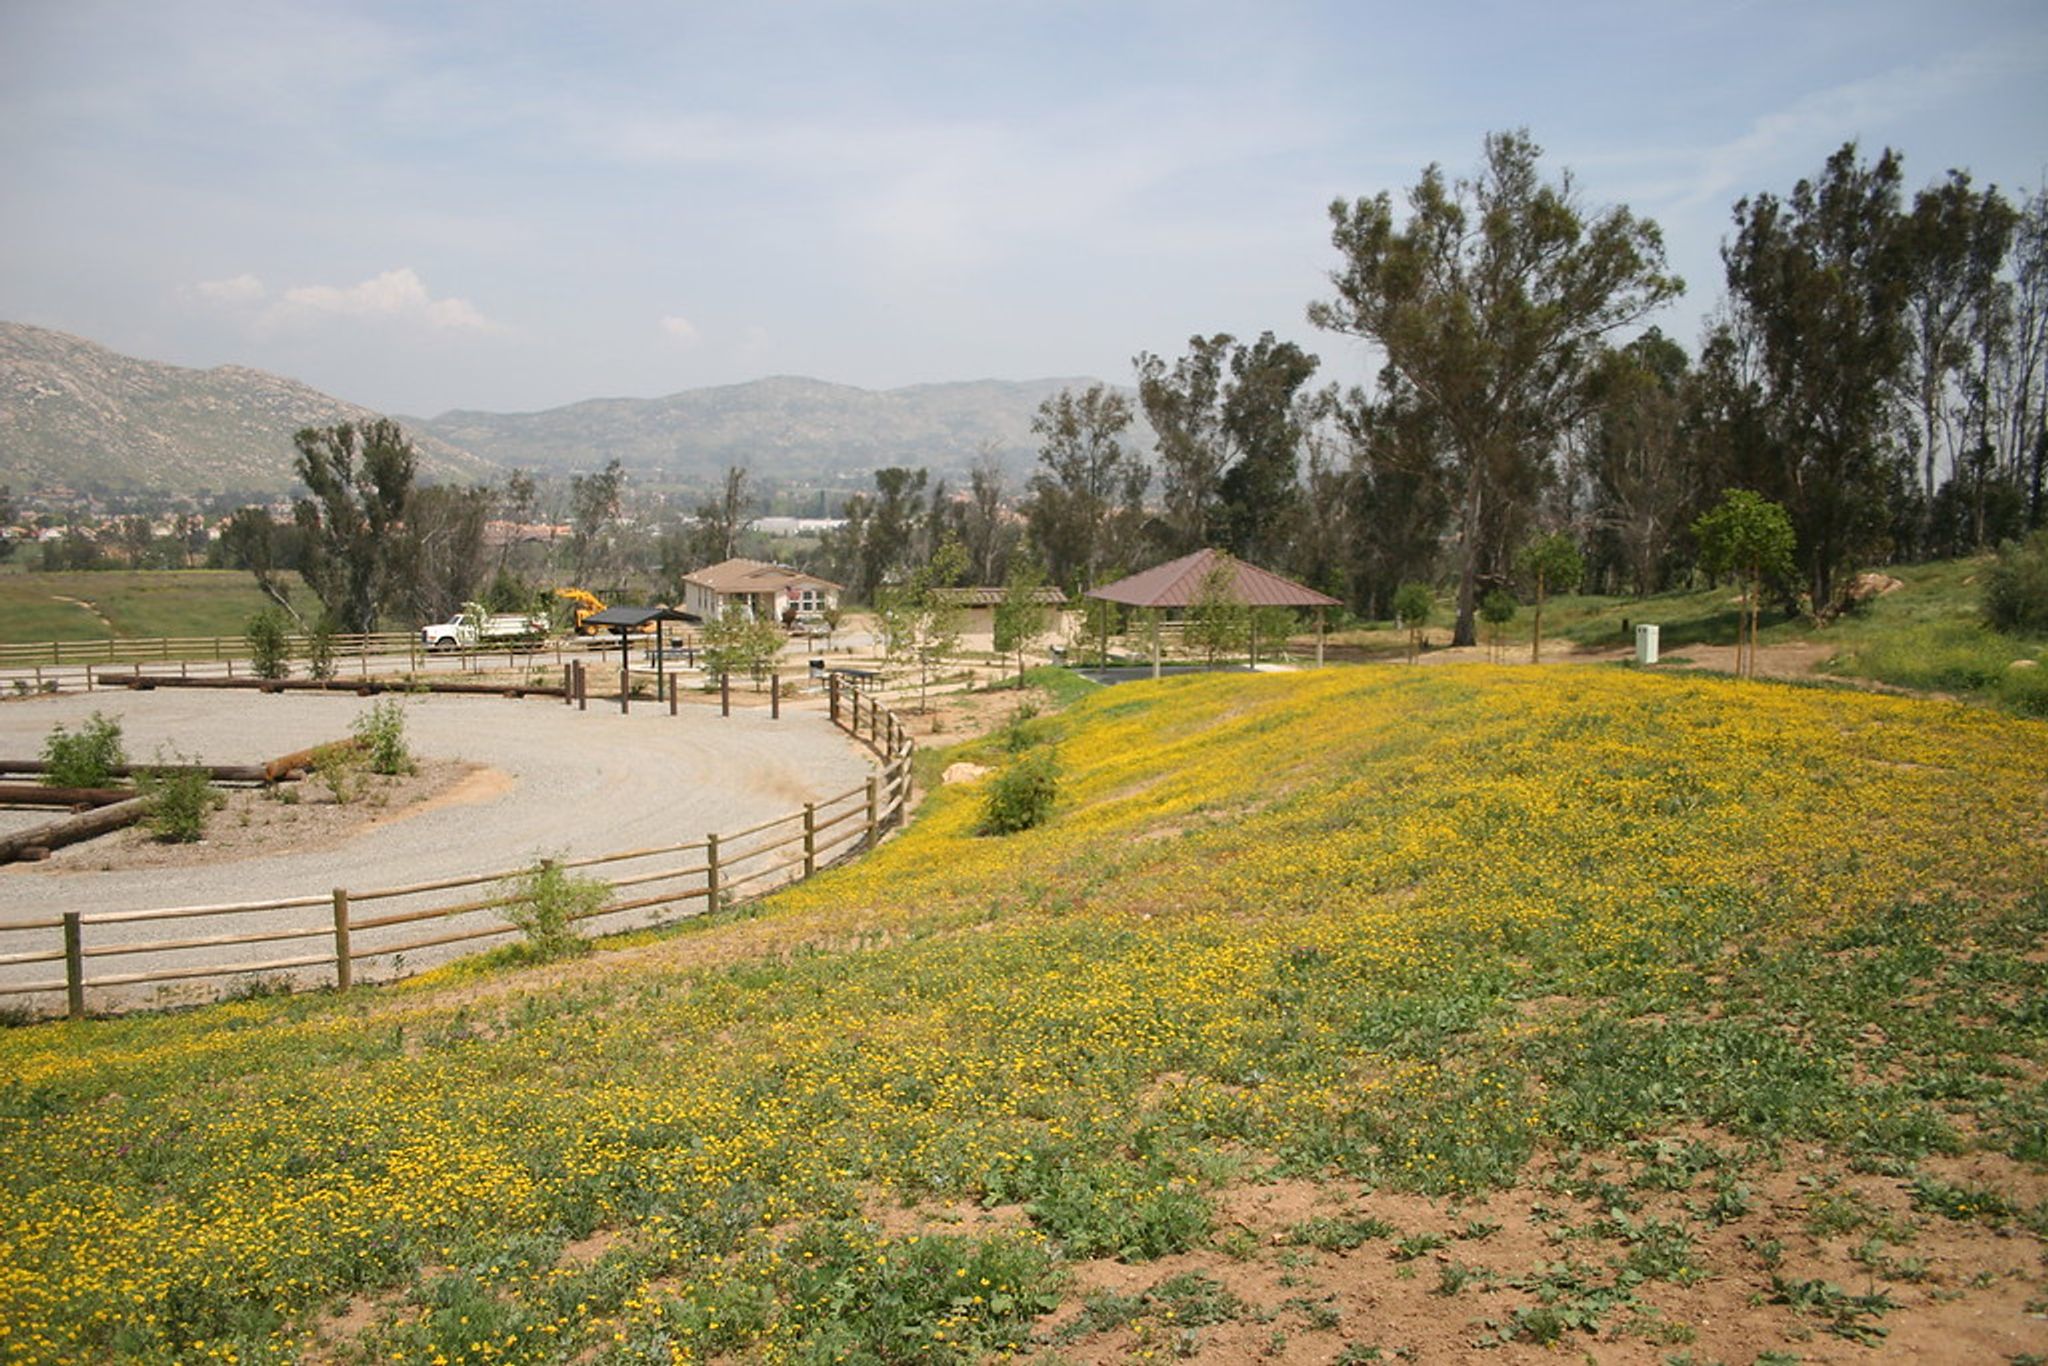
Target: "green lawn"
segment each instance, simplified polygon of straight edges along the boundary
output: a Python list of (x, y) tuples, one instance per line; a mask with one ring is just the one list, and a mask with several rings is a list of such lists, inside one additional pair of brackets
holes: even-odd
[[(250, 575), (239, 570), (24, 572), (0, 574), (0, 642), (101, 640), (106, 638), (230, 636), (240, 638), (248, 619), (267, 604)], [(297, 575), (288, 575), (295, 594), (301, 591)]]

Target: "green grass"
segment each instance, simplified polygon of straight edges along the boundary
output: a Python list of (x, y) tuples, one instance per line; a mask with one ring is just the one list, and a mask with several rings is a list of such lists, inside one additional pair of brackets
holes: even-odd
[[(248, 574), (240, 571), (211, 570), (153, 571), (31, 572), (0, 574), (0, 641), (14, 642), (99, 640), (109, 638), (225, 636), (239, 642), (248, 619), (268, 604)], [(287, 575), (296, 599), (305, 596), (296, 575)]]

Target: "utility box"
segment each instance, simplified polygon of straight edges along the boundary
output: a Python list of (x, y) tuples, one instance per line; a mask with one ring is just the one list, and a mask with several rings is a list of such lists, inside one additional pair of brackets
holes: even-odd
[(1654, 624), (1640, 624), (1635, 627), (1636, 661), (1639, 665), (1655, 665), (1659, 658), (1659, 626)]

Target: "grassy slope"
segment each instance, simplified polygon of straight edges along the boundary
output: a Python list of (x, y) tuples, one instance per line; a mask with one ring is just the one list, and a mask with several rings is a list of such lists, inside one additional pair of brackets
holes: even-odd
[[(1784, 1321), (1880, 1332), (1885, 1306), (1805, 1287), (1784, 1250), (1707, 1256), (1707, 1243), (1763, 1229), (1752, 1189), (1792, 1155), (1817, 1183), (1877, 1172), (1906, 1194), (1874, 1257), (1937, 1225), (1980, 1233), (2038, 1296), (2048, 1212), (2024, 1186), (2048, 1158), (2047, 727), (1947, 704), (1605, 670), (1472, 669), (1193, 678), (1108, 690), (1032, 727), (1070, 772), (1056, 823), (1000, 842), (972, 838), (972, 792), (940, 791), (904, 838), (743, 918), (609, 953), (568, 974), (456, 971), (394, 990), (237, 1004), (182, 1016), (15, 1029), (0, 1038), (0, 1351), (24, 1359), (291, 1354), (338, 1296), (390, 1286), (356, 1345), (385, 1359), (668, 1360), (672, 1351), (939, 1361), (1025, 1343), (1064, 1294), (1056, 1257), (1146, 1259), (1210, 1245), (1261, 1256), (1214, 1216), (1219, 1191), (1288, 1175), (1464, 1200), (1539, 1183), (1564, 1226), (1556, 1268), (1432, 1314), (1492, 1312), (1502, 1333), (1534, 1340), (1684, 1315), (1686, 1276), (1735, 1277)], [(946, 1199), (1025, 1206), (1028, 1224), (984, 1237), (886, 1210)], [(1162, 1316), (1178, 1301), (1159, 1287), (1149, 1301), (1091, 1298), (1075, 1331)], [(1938, 1164), (1960, 1150), (2003, 1155), (2009, 1190), (1957, 1185)], [(1341, 1250), (1373, 1228), (1326, 1222), (1275, 1236)], [(1660, 1182), (1672, 1218), (1628, 1214)], [(1832, 1237), (1874, 1245), (1852, 1218)]]
[[(21, 572), (0, 574), (0, 642), (99, 640), (108, 637), (183, 637), (224, 636), (238, 642), (249, 618), (268, 604), (246, 572), (221, 570), (153, 571)], [(296, 591), (296, 574), (285, 576)]]

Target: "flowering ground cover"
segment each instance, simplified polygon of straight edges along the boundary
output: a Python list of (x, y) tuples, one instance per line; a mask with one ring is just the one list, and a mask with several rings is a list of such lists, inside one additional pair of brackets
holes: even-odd
[(1193, 677), (1111, 690), (948, 756), (1000, 764), (1014, 747), (1054, 746), (1065, 776), (1052, 822), (1005, 838), (978, 837), (975, 785), (935, 792), (911, 829), (868, 858), (769, 900), (663, 936), (635, 936), (566, 969), (455, 968), (395, 989), (239, 1002), (189, 1013), (0, 1031), (0, 1357), (8, 1360), (871, 1361), (1214, 1359), (1534, 1358), (1559, 1342), (1608, 1360), (1837, 1360), (1970, 1332), (2011, 1359), (2048, 1348), (2048, 726), (1947, 703), (1602, 668), (1476, 668)]

